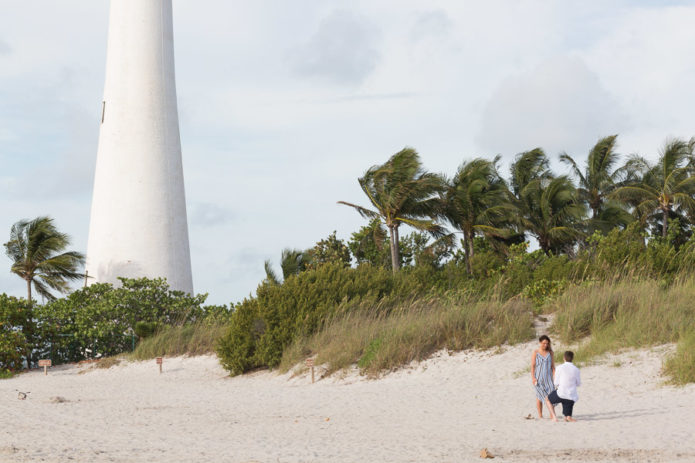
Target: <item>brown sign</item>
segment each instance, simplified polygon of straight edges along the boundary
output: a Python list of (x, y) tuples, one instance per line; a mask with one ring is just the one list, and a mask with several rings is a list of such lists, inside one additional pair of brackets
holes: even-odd
[(313, 367), (314, 365), (314, 359), (310, 358), (305, 360), (307, 361), (305, 362), (307, 367)]
[(161, 365), (163, 362), (163, 358), (161, 357), (156, 357), (156, 364), (157, 364)]
[(52, 361), (49, 359), (40, 359), (38, 362), (38, 366), (41, 367), (51, 367), (52, 365)]

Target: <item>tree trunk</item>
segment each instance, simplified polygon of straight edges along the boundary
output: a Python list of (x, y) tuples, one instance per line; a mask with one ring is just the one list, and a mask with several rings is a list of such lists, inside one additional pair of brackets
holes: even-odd
[(392, 270), (394, 274), (399, 270), (400, 266), (400, 261), (398, 241), (398, 233), (397, 226), (389, 225), (390, 239), (391, 256), (392, 264)]
[(464, 248), (465, 250), (466, 264), (466, 268), (468, 275), (472, 275), (472, 264), (471, 260), (473, 256), (473, 252), (472, 240), (470, 234), (464, 231), (464, 236), (465, 244)]
[[(27, 278), (27, 290), (28, 294), (27, 301), (28, 306), (26, 310), (28, 311), (26, 318), (26, 324), (30, 323), (32, 322), (31, 318), (33, 317), (31, 309), (33, 305), (32, 300), (31, 286), (32, 280)], [(32, 359), (32, 355), (31, 339), (27, 339), (28, 343), (28, 346), (25, 353), (27, 364), (27, 369), (31, 369)], [(29, 327), (25, 325), (22, 329), (26, 332)]]
[(663, 222), (662, 235), (665, 239), (667, 235), (668, 219), (668, 208), (664, 208), (663, 211)]

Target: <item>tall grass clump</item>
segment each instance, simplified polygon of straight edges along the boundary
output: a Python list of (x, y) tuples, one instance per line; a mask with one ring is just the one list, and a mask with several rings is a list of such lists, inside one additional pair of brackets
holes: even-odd
[(329, 373), (345, 368), (356, 363), (364, 373), (373, 376), (427, 358), (437, 351), (443, 349), (454, 351), (470, 348), (487, 348), (508, 343), (512, 344), (528, 340), (534, 337), (530, 303), (524, 299), (481, 301), (457, 298), (451, 301), (445, 297), (416, 298), (402, 305), (378, 304), (370, 308), (361, 307), (336, 315), (316, 334), (299, 338), (286, 350), (279, 368), (287, 370), (307, 356), (317, 354), (317, 362), (328, 366)]
[(665, 361), (664, 368), (664, 373), (670, 377), (673, 384), (682, 385), (689, 383), (695, 383), (695, 330), (691, 327), (690, 331), (686, 331), (680, 338), (678, 343), (676, 352)]
[(195, 355), (201, 355), (214, 352), (217, 343), (227, 330), (227, 326), (221, 323), (213, 324), (200, 322), (174, 326), (168, 325), (163, 327), (153, 335), (140, 341), (136, 348), (129, 357), (135, 360), (145, 360), (162, 356)]
[(586, 359), (594, 356), (627, 348), (638, 348), (679, 341), (684, 333), (694, 330), (695, 308), (693, 301), (695, 294), (695, 279), (676, 279), (667, 284), (662, 280), (636, 279), (598, 283), (586, 283), (569, 289), (562, 295), (550, 303), (556, 314), (553, 329), (566, 343), (577, 342), (588, 336), (587, 341), (578, 349), (578, 357)]

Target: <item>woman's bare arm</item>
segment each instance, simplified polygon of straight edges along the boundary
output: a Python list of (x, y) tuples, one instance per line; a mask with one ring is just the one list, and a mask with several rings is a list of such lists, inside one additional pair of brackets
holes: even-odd
[(534, 386), (537, 382), (537, 380), (535, 376), (535, 365), (536, 355), (537, 351), (535, 349), (532, 354), (531, 365), (532, 384), (533, 382)]

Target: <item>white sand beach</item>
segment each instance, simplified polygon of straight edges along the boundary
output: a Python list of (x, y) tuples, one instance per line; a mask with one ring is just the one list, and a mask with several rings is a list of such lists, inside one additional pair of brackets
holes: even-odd
[[(464, 462), (480, 460), (480, 449), (487, 448), (497, 461), (695, 462), (694, 385), (681, 388), (665, 386), (659, 374), (662, 356), (669, 346), (643, 351), (629, 352), (582, 370), (583, 382), (575, 412), (578, 423), (554, 423), (549, 420), (526, 419), (527, 415), (535, 416), (535, 398), (526, 368), (535, 342), (497, 352), (442, 353), (429, 360), (372, 381), (353, 372), (322, 379), (313, 384), (306, 372), (294, 378), (267, 371), (230, 379), (213, 356), (165, 359), (161, 376), (154, 361), (126, 363), (107, 369), (73, 365), (51, 368), (47, 377), (39, 370), (0, 382), (0, 462)], [(18, 400), (18, 391), (28, 392), (26, 400)]]

